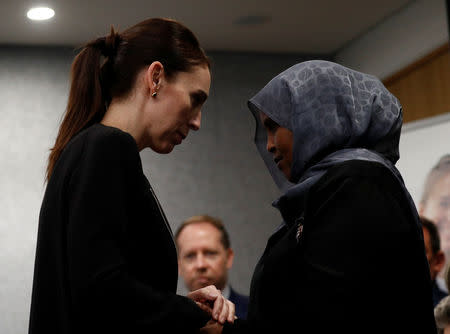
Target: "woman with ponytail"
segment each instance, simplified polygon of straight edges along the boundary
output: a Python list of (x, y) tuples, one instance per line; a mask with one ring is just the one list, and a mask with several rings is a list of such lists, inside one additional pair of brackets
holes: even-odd
[(110, 35), (89, 42), (81, 50), (72, 64), (71, 86), (66, 111), (48, 161), (47, 186), (40, 213), (29, 330), (31, 334), (52, 333), (169, 333), (216, 329), (225, 322), (234, 320), (234, 305), (225, 299), (215, 287), (211, 286), (192, 292), (187, 297), (176, 295), (177, 275), (177, 254), (169, 224), (149, 183), (143, 173), (139, 152), (148, 147), (159, 153), (168, 153), (185, 138), (190, 130), (200, 129), (201, 107), (208, 96), (210, 85), (210, 68), (208, 59), (191, 31), (176, 21), (156, 18), (143, 21), (119, 34), (112, 29)]

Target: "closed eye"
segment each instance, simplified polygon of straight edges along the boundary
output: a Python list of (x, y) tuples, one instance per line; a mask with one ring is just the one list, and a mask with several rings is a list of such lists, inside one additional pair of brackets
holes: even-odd
[(265, 117), (263, 124), (267, 131), (271, 133), (274, 133), (275, 131), (279, 126), (276, 122), (271, 119), (267, 117), (266, 119)]
[(208, 97), (208, 96), (204, 91), (200, 90), (190, 93), (191, 104), (193, 108), (199, 107), (200, 106), (205, 102)]

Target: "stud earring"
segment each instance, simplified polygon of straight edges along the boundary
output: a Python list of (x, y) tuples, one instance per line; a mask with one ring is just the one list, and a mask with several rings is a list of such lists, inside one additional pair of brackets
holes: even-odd
[(151, 94), (152, 97), (156, 97), (157, 96), (157, 92), (156, 91)]

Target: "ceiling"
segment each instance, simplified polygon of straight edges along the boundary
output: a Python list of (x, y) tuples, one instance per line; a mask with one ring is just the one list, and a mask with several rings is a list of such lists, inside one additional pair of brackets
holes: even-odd
[[(46, 0), (42, 1), (26, 0), (0, 0), (0, 44), (37, 45), (59, 45), (78, 46), (84, 42), (107, 33), (111, 25), (122, 30), (131, 25), (149, 17), (169, 17), (179, 20), (196, 33), (204, 49), (208, 50), (235, 51), (248, 51), (280, 53), (332, 54), (394, 13), (410, 4), (412, 0), (228, 0), (158, 0)], [(51, 21), (32, 22), (26, 18), (27, 9), (37, 5), (46, 5), (52, 7), (57, 14)], [(259, 25), (235, 24), (238, 20), (249, 21), (255, 16), (266, 17), (267, 22)]]

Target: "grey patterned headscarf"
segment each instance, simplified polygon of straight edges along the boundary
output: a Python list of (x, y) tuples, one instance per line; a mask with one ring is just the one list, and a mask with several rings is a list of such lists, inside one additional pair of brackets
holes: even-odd
[[(402, 122), (402, 109), (399, 102), (384, 86), (378, 79), (373, 76), (355, 71), (335, 63), (327, 61), (315, 60), (299, 63), (289, 68), (275, 77), (247, 103), (257, 122), (255, 141), (256, 145), (275, 181), (281, 190), (300, 193), (310, 186), (333, 165), (348, 160), (366, 160), (379, 162), (389, 168), (403, 184), (401, 177), (394, 165), (399, 158), (399, 141)], [(271, 155), (266, 149), (266, 133), (259, 116), (260, 110), (281, 126), (291, 130), (294, 138), (293, 149), (293, 162), (291, 168), (291, 179), (294, 183), (289, 182), (275, 164)]]

